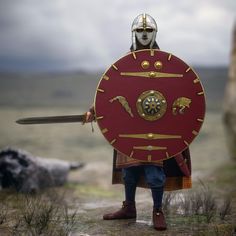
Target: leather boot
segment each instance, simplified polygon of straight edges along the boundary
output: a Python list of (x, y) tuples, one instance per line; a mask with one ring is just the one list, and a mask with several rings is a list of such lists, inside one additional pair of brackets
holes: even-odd
[(136, 218), (136, 211), (135, 202), (131, 202), (123, 201), (123, 205), (121, 209), (113, 213), (105, 214), (103, 217), (104, 220), (108, 220), (121, 219), (131, 219)]
[(167, 228), (167, 227), (164, 214), (162, 210), (160, 209), (153, 209), (153, 225), (155, 229), (160, 231), (168, 229)]

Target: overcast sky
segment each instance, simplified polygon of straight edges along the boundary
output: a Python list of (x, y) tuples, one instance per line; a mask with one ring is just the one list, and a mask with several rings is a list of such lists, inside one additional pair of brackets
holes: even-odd
[(130, 30), (133, 19), (140, 13), (147, 13), (155, 18), (158, 26), (157, 42), (162, 50), (173, 53), (191, 65), (228, 65), (233, 24), (236, 19), (236, 0), (128, 0), (55, 0), (0, 0), (0, 70), (73, 70), (90, 68), (94, 70), (104, 69), (126, 53), (131, 45), (131, 34)]

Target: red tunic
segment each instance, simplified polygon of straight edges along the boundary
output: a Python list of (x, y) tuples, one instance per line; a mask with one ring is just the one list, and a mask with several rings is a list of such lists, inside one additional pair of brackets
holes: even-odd
[[(164, 161), (154, 162), (141, 162), (132, 158), (126, 156), (114, 150), (113, 163), (113, 169), (112, 184), (123, 184), (122, 174), (121, 169), (132, 166), (146, 165), (150, 165), (163, 166), (166, 177), (165, 188), (164, 186), (165, 191), (169, 191), (182, 189), (191, 188), (192, 184), (191, 179), (191, 162), (189, 148), (186, 148), (183, 152), (179, 154), (174, 157)], [(142, 187), (147, 188), (148, 186), (145, 180), (144, 175), (139, 179), (138, 187)]]

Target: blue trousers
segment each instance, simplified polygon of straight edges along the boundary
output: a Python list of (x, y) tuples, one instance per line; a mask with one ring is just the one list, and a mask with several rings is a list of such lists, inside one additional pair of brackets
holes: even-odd
[(147, 183), (150, 188), (152, 193), (153, 202), (153, 206), (156, 210), (157, 209), (161, 208), (162, 204), (163, 193), (164, 189), (164, 185), (166, 177), (163, 168), (158, 166), (150, 165), (145, 165), (141, 166), (137, 166), (125, 168), (122, 169), (123, 177), (125, 188), (125, 193), (126, 201), (130, 201), (131, 202), (135, 201), (135, 194), (138, 181), (141, 175), (144, 175)]

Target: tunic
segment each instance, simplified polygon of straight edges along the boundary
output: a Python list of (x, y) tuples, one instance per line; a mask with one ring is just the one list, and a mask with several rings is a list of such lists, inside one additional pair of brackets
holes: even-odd
[[(186, 148), (185, 150), (173, 157), (169, 159), (163, 161), (149, 162), (141, 162), (139, 161), (124, 155), (114, 149), (113, 160), (113, 167), (112, 180), (112, 184), (123, 184), (122, 171), (121, 173), (122, 168), (131, 167), (129, 166), (150, 165), (163, 166), (166, 177), (166, 180), (164, 188), (165, 191), (169, 191), (183, 189), (187, 189), (192, 187), (191, 174), (191, 160), (190, 155), (189, 148)], [(138, 187), (148, 188), (148, 186), (143, 175), (138, 182)]]

